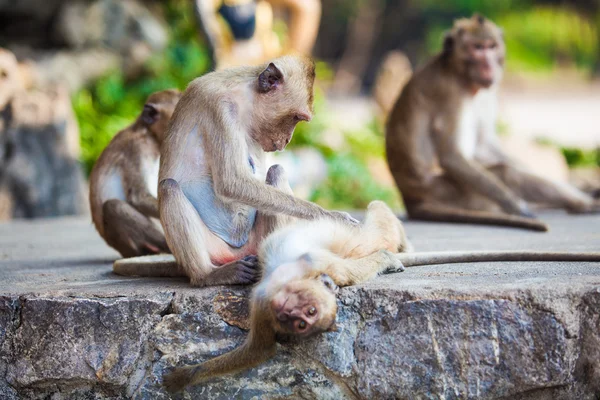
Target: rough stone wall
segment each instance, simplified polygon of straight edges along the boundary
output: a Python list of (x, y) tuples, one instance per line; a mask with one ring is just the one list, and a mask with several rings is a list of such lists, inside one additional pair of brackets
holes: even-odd
[(546, 294), (517, 293), (495, 296), (446, 295), (421, 299), (412, 294), (391, 289), (348, 288), (343, 290), (339, 302), (338, 330), (301, 343), (283, 341), (275, 358), (262, 366), (240, 374), (211, 380), (174, 397), (160, 388), (160, 378), (171, 367), (205, 360), (239, 345), (246, 336), (247, 318), (246, 289), (205, 288), (192, 295), (161, 293), (144, 297), (84, 297), (39, 296), (4, 297), (0, 299), (0, 399), (165, 399), (174, 398), (231, 399), (235, 398), (366, 399), (595, 399), (600, 393), (600, 290), (569, 294), (551, 301), (556, 307), (546, 305)]

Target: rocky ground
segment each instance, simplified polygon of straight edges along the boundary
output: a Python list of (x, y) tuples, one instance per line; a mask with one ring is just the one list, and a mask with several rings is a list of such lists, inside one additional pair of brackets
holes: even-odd
[[(401, 274), (383, 276), (363, 285), (342, 289), (339, 300), (339, 330), (301, 343), (281, 343), (277, 357), (260, 367), (234, 376), (211, 380), (173, 398), (160, 388), (160, 378), (171, 367), (204, 360), (237, 346), (246, 336), (247, 287), (190, 288), (184, 280), (124, 278), (111, 274), (111, 263), (117, 254), (103, 244), (88, 220), (69, 218), (0, 224), (0, 399), (166, 399), (170, 398), (207, 399), (295, 398), (308, 399), (458, 399), (597, 399), (600, 393), (600, 263), (486, 263), (412, 268)], [(505, 249), (600, 250), (600, 217), (576, 217), (557, 213), (544, 215), (552, 230), (545, 234), (512, 229), (425, 223), (407, 223), (408, 232), (418, 250), (475, 249)]]

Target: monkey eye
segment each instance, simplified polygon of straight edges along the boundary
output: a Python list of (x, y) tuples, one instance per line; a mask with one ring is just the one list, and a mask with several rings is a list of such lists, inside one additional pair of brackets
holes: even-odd
[(317, 311), (315, 307), (310, 307), (308, 310), (308, 315), (313, 316), (315, 315)]
[(8, 73), (4, 70), (3, 69), (0, 73), (0, 77), (2, 78), (6, 78), (8, 75)]
[(302, 331), (306, 329), (307, 325), (306, 321), (302, 320), (299, 320), (298, 324), (297, 322), (297, 329)]
[(494, 49), (497, 48), (497, 43), (492, 43), (489, 47), (490, 49)]
[(485, 47), (480, 43), (476, 43), (474, 46), (475, 49), (477, 50), (481, 50)]

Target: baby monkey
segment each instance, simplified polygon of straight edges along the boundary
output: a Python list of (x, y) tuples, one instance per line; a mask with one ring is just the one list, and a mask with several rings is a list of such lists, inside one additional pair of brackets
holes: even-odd
[(337, 310), (336, 295), (339, 286), (353, 285), (367, 280), (384, 271), (401, 271), (405, 268), (393, 254), (410, 249), (402, 224), (383, 202), (375, 201), (369, 205), (364, 222), (354, 226), (328, 218), (309, 221), (303, 219), (291, 224), (291, 217), (275, 216), (276, 230), (263, 241), (259, 250), (262, 269), (262, 278), (253, 291), (251, 299), (251, 330), (245, 344), (234, 350), (204, 363), (177, 369), (165, 378), (164, 384), (171, 391), (181, 390), (186, 386), (196, 384), (209, 377), (242, 370), (259, 364), (274, 356), (276, 349), (276, 337), (277, 333), (297, 335), (305, 337), (334, 329)]
[(118, 133), (104, 150), (94, 166), (90, 176), (90, 203), (93, 222), (97, 230), (109, 246), (114, 247), (124, 258), (170, 251), (158, 220), (159, 214), (157, 196), (160, 149), (170, 118), (181, 95), (179, 91), (171, 89), (158, 92), (149, 96), (140, 115), (133, 124)]

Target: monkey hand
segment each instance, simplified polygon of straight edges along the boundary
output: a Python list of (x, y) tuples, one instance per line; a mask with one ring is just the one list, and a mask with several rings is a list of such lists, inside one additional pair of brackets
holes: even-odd
[(337, 221), (339, 221), (352, 225), (356, 225), (360, 222), (359, 221), (352, 217), (349, 213), (340, 211), (329, 211), (329, 216), (333, 219)]
[(579, 203), (574, 205), (570, 205), (567, 209), (568, 212), (572, 214), (585, 214), (600, 213), (600, 200), (595, 199), (592, 201)]
[(384, 249), (385, 250), (379, 250), (379, 254), (383, 259), (382, 265), (383, 269), (380, 271), (383, 273), (394, 273), (401, 272), (405, 271), (405, 267), (398, 257), (398, 255), (389, 251)]
[(169, 393), (176, 393), (181, 391), (189, 384), (190, 384), (196, 371), (194, 367), (190, 366), (186, 366), (188, 367), (177, 368), (173, 371), (167, 375), (163, 377), (163, 384)]

